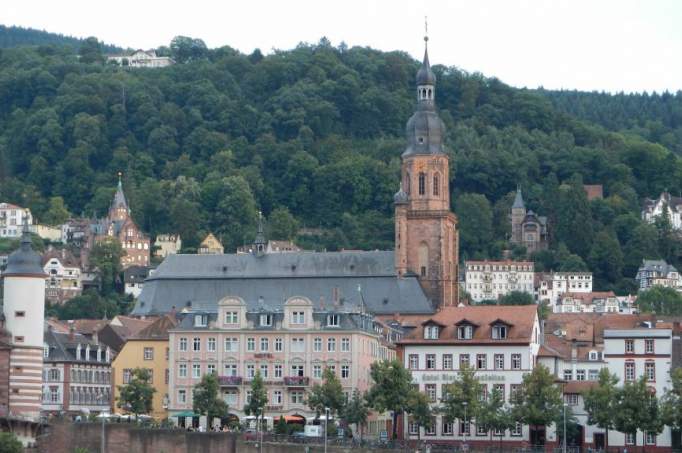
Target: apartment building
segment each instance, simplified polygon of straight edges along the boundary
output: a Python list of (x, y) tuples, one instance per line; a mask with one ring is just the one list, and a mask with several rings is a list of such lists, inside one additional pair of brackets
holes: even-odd
[(523, 292), (534, 295), (534, 263), (526, 261), (514, 261), (506, 260), (504, 261), (465, 261), (465, 287), (473, 302), (479, 302), (485, 300), (496, 300), (514, 291)]

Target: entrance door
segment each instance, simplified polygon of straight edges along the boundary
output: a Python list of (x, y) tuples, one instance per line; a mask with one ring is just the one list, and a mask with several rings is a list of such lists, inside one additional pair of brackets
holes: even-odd
[(532, 446), (544, 446), (546, 441), (545, 436), (545, 426), (534, 426), (530, 428), (530, 441)]
[(605, 447), (605, 434), (603, 433), (595, 433), (593, 434), (595, 449), (599, 450), (603, 450)]

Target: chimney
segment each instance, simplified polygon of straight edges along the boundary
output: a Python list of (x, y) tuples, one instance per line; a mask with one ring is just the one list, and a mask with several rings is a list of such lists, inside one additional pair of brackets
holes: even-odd
[(74, 322), (73, 320), (69, 320), (68, 322), (69, 326), (69, 340), (73, 341), (75, 336), (75, 331)]
[(97, 344), (99, 344), (98, 336), (98, 332), (96, 328), (94, 328), (92, 332), (92, 340)]

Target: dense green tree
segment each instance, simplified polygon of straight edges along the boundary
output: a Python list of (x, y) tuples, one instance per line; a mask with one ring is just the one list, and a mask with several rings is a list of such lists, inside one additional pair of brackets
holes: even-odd
[(263, 426), (265, 407), (267, 405), (268, 401), (267, 391), (262, 377), (260, 371), (256, 371), (254, 378), (252, 379), (250, 388), (251, 392), (251, 398), (248, 403), (244, 407), (244, 412), (248, 415), (254, 416), (257, 421), (260, 420), (259, 424), (261, 432), (263, 430)]
[(661, 408), (662, 418), (665, 424), (670, 427), (673, 431), (682, 431), (682, 368), (677, 368), (671, 373), (672, 385), (666, 392), (663, 397), (661, 403)]
[(131, 378), (128, 384), (118, 386), (119, 396), (117, 403), (117, 407), (121, 408), (137, 416), (141, 414), (147, 414), (151, 412), (152, 408), (152, 398), (156, 390), (151, 383), (151, 375), (149, 369), (139, 368), (134, 368), (131, 373)]
[(588, 423), (604, 430), (606, 443), (605, 447), (608, 447), (608, 434), (610, 429), (614, 429), (615, 407), (617, 401), (618, 389), (617, 390), (618, 378), (606, 368), (599, 371), (598, 385), (589, 389), (584, 395), (584, 407), (588, 415)]
[(682, 314), (682, 296), (678, 291), (673, 288), (656, 285), (644, 291), (642, 291), (638, 294), (637, 303), (640, 311), (644, 313), (654, 313), (660, 315), (676, 316)]
[(658, 232), (654, 226), (644, 223), (639, 223), (631, 232), (631, 234), (623, 249), (624, 255), (623, 262), (624, 260), (623, 275), (634, 277), (639, 267), (644, 259), (655, 259), (660, 258), (658, 250)]
[(407, 412), (409, 415), (409, 419), (411, 423), (415, 423), (419, 428), (418, 434), (418, 438), (420, 438), (421, 428), (425, 427), (431, 424), (433, 421), (432, 417), (433, 413), (429, 399), (426, 394), (414, 389), (409, 392)]
[(42, 221), (44, 223), (48, 225), (54, 225), (56, 226), (61, 225), (67, 221), (71, 215), (65, 206), (64, 201), (62, 197), (56, 196), (58, 197), (51, 197), (49, 200), (49, 207)]
[(555, 427), (558, 440), (563, 446), (564, 440), (564, 425), (566, 430), (566, 441), (567, 445), (571, 445), (580, 444), (582, 440), (579, 437), (580, 433), (578, 420), (574, 414), (572, 408), (569, 406), (564, 406), (560, 412), (558, 418), (554, 422)]
[(96, 37), (87, 37), (81, 44), (78, 53), (80, 58), (80, 62), (85, 63), (100, 63), (104, 61), (101, 45)]
[(402, 363), (396, 359), (392, 361), (383, 361), (371, 363), (370, 374), (373, 384), (367, 394), (366, 398), (370, 407), (379, 412), (391, 411), (393, 423), (392, 426), (392, 439), (397, 439), (397, 419), (409, 408), (409, 395), (411, 390), (412, 378), (410, 371), (404, 368)]
[(369, 408), (365, 396), (361, 394), (357, 388), (354, 389), (350, 399), (344, 406), (342, 412), (342, 417), (348, 425), (355, 425), (356, 430), (359, 434), (360, 440), (362, 440), (363, 428), (367, 421), (369, 414)]
[[(630, 382), (625, 382), (623, 386), (617, 390), (616, 398), (616, 402), (614, 406), (614, 428), (623, 433), (630, 433), (635, 434), (639, 431), (659, 434), (663, 428), (663, 418), (660, 409), (657, 397), (651, 393), (647, 384), (646, 377), (644, 375), (636, 381)], [(635, 437), (635, 448), (637, 444)]]
[(24, 449), (22, 443), (18, 439), (14, 433), (10, 432), (0, 432), (0, 453), (23, 453)]
[(559, 189), (559, 196), (557, 202), (557, 213), (556, 236), (558, 240), (566, 244), (569, 250), (574, 253), (583, 257), (587, 256), (592, 245), (593, 239), (593, 229), (590, 208), (581, 181), (577, 180), (572, 180), (567, 184), (563, 184)]
[(538, 365), (534, 367), (532, 372), (524, 375), (521, 387), (517, 392), (513, 400), (514, 406), (513, 411), (515, 420), (533, 427), (547, 426), (559, 419), (563, 404), (561, 391), (554, 381), (554, 377), (547, 368), (542, 365)]
[[(489, 433), (491, 441), (494, 431), (502, 433), (506, 430), (513, 428), (514, 424), (511, 414), (511, 409), (505, 406), (504, 396), (499, 389), (494, 388), (486, 400), (482, 401), (476, 419), (476, 425), (484, 427)], [(500, 443), (501, 441), (503, 436), (500, 436)]]
[(593, 272), (596, 283), (603, 285), (603, 282), (613, 283), (619, 280), (622, 276), (623, 256), (619, 243), (612, 233), (605, 231), (601, 231), (595, 236), (595, 240), (587, 260)]
[(493, 228), (492, 230), (493, 212), (489, 202), (485, 196), (480, 194), (463, 194), (455, 199), (455, 210), (459, 218), (460, 240), (460, 249), (463, 256), (474, 258), (484, 258), (488, 256), (490, 244), (492, 240)]
[(227, 417), (229, 408), (226, 402), (218, 396), (220, 390), (218, 380), (215, 374), (210, 373), (202, 376), (201, 381), (194, 385), (193, 392), (193, 411), (198, 414), (207, 416), (207, 425), (212, 427), (212, 418), (222, 418)]
[(519, 291), (511, 291), (511, 292), (501, 297), (498, 302), (499, 305), (531, 305), (535, 304), (535, 302), (532, 295), (528, 293)]
[(299, 223), (286, 207), (278, 207), (272, 211), (268, 218), (267, 229), (269, 238), (277, 240), (292, 240), (296, 236), (299, 227)]
[(132, 309), (134, 300), (131, 296), (124, 296), (112, 293), (106, 296), (101, 296), (95, 289), (89, 289), (79, 296), (74, 297), (63, 304), (55, 307), (49, 307), (48, 312), (62, 320), (75, 319), (109, 319), (119, 314), (127, 314)]
[(308, 398), (307, 403), (311, 410), (315, 411), (317, 415), (324, 414), (326, 409), (329, 409), (331, 416), (339, 414), (345, 403), (344, 397), (343, 388), (334, 370), (328, 367), (324, 371), (322, 376), (323, 382), (312, 386)]
[(464, 420), (466, 410), (466, 416), (467, 420), (476, 419), (480, 411), (481, 405), (481, 395), (483, 390), (483, 386), (476, 377), (475, 369), (465, 366), (460, 372), (452, 383), (444, 385), (444, 394), (441, 400), (440, 411), (447, 421), (453, 422), (457, 419)]
[(107, 295), (113, 293), (120, 280), (120, 276), (122, 269), (121, 262), (121, 258), (125, 253), (119, 241), (112, 238), (105, 238), (94, 245), (90, 253), (90, 265), (97, 273), (100, 279), (102, 294)]

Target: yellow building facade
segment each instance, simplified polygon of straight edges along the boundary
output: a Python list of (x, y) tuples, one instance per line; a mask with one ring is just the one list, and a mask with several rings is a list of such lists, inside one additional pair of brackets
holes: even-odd
[(168, 361), (169, 350), (168, 337), (168, 329), (174, 327), (176, 323), (170, 314), (159, 319), (143, 330), (137, 335), (128, 339), (112, 363), (112, 370), (114, 393), (114, 403), (113, 412), (124, 414), (125, 410), (118, 407), (118, 403), (120, 394), (119, 387), (128, 383), (132, 376), (132, 371), (136, 368), (143, 368), (149, 370), (151, 375), (151, 384), (156, 390), (153, 396), (152, 411), (149, 415), (159, 420), (167, 417), (169, 368)]

